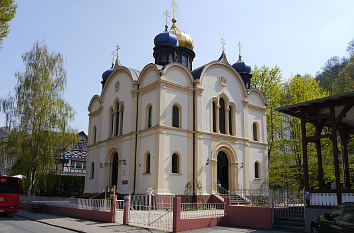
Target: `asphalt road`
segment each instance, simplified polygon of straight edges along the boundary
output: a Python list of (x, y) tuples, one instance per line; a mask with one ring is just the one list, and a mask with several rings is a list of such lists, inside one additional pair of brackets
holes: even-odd
[(3, 233), (49, 233), (53, 232), (58, 233), (66, 233), (70, 232), (72, 233), (73, 231), (66, 230), (58, 227), (38, 222), (24, 218), (15, 214), (5, 215), (1, 214), (3, 215), (0, 215), (0, 232)]

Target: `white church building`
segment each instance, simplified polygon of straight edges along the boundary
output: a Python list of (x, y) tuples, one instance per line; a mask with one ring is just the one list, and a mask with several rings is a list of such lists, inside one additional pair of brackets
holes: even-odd
[(117, 58), (116, 64), (102, 74), (102, 90), (100, 95), (94, 95), (89, 104), (89, 120), (85, 193), (101, 193), (107, 185), (115, 185), (119, 194), (145, 194), (150, 186), (156, 195), (165, 195), (169, 194), (182, 195), (188, 182), (193, 185), (195, 193), (206, 195), (217, 194), (220, 188), (227, 190), (242, 189), (256, 189), (265, 184), (268, 178), (267, 140), (266, 125), (266, 101), (262, 93), (258, 90), (250, 88), (251, 67), (241, 60), (241, 53), (238, 61), (230, 65), (223, 50), (220, 58), (193, 70), (192, 65), (195, 56), (192, 38), (177, 27), (175, 16), (171, 29), (166, 25), (165, 30), (156, 36), (154, 42), (154, 54), (155, 62), (148, 64), (140, 71), (123, 66)]

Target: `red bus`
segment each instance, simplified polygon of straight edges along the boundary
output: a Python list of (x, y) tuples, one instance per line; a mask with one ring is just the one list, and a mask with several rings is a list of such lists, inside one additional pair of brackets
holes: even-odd
[(0, 212), (10, 213), (14, 213), (18, 212), (20, 194), (21, 190), (21, 179), (16, 177), (2, 176), (0, 176)]

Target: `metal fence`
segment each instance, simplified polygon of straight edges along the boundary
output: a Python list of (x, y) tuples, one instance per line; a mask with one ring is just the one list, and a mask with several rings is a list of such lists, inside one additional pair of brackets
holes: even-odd
[(264, 189), (239, 189), (235, 190), (230, 190), (229, 193), (229, 203), (232, 205), (238, 205), (242, 204), (242, 205), (246, 204), (260, 206), (270, 206), (272, 201), (271, 198), (270, 191), (272, 190)]
[(116, 205), (116, 223), (123, 224), (124, 207), (124, 200), (117, 200)]
[(224, 207), (225, 207), (224, 203), (181, 203), (181, 219), (200, 218), (208, 218), (219, 217), (224, 216)]
[(274, 218), (275, 220), (280, 219), (296, 219), (303, 220), (304, 218), (305, 210), (304, 191), (302, 190), (272, 190), (272, 198), (273, 200), (272, 205), (274, 213)]
[(108, 213), (111, 209), (111, 200), (97, 199), (86, 199), (74, 198), (54, 197), (32, 196), (21, 196), (20, 199), (21, 202), (25, 202), (38, 203), (56, 206), (61, 206), (75, 208), (79, 208), (91, 210), (107, 211)]
[(144, 227), (157, 229), (169, 231), (172, 231), (173, 221), (173, 196), (156, 196), (151, 193), (147, 195), (134, 195), (130, 196), (130, 206), (129, 225), (134, 225)]

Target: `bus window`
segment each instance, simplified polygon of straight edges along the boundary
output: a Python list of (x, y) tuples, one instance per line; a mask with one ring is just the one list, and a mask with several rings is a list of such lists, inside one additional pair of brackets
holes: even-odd
[(1, 177), (0, 180), (0, 193), (20, 193), (20, 184), (21, 180), (17, 178), (9, 177)]

